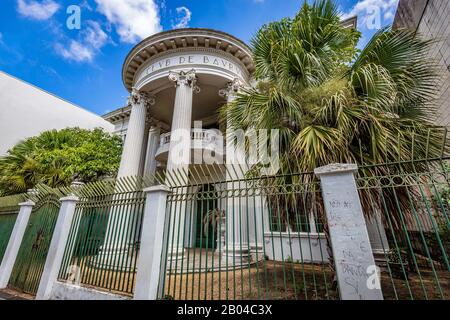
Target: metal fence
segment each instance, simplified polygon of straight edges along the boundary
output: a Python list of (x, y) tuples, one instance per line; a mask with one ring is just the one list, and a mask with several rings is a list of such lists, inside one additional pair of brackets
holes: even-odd
[[(184, 175), (172, 173), (150, 178), (131, 178), (93, 183), (77, 188), (51, 189), (39, 186), (39, 195), (26, 195), (37, 203), (32, 214), (40, 223), (31, 222), (30, 228), (53, 225), (57, 215), (43, 212), (41, 201), (53, 193), (53, 214), (58, 206), (57, 199), (70, 193), (76, 194), (79, 198), (59, 274), (59, 280), (132, 296), (136, 275), (136, 259), (139, 251), (141, 230), (145, 199), (143, 187), (163, 182), (171, 187), (166, 204), (166, 223), (164, 231), (161, 278), (158, 295), (160, 299), (210, 300), (269, 299), (339, 299), (338, 283), (335, 278), (333, 255), (330, 246), (320, 184), (313, 173), (300, 173), (274, 176), (237, 178), (225, 170), (217, 168), (207, 171), (194, 168)], [(380, 267), (382, 291), (385, 299), (449, 299), (450, 288), (449, 243), (450, 176), (449, 159), (443, 158), (360, 167), (356, 180), (376, 263)], [(43, 248), (36, 232), (27, 231), (22, 247)], [(0, 214), (0, 230), (12, 230), (13, 216)], [(25, 266), (38, 265), (32, 255), (22, 254), (16, 263)], [(1, 212), (17, 212), (20, 197), (15, 206), (5, 206), (5, 199), (0, 199)], [(14, 268), (12, 284), (30, 273)], [(183, 176), (189, 178), (189, 183), (181, 184)]]
[(25, 197), (21, 194), (18, 195), (10, 196), (0, 198), (0, 260), (1, 262), (5, 253), (11, 234), (12, 233), (19, 209), (18, 205)]
[(115, 181), (105, 181), (86, 185), (76, 193), (81, 197), (75, 209), (75, 213), (59, 274), (59, 280), (76, 284), (104, 289), (113, 292), (125, 294), (132, 294), (134, 289), (136, 269), (136, 260), (139, 248), (139, 243), (144, 205), (144, 195), (142, 191), (142, 184), (140, 180), (135, 178), (127, 178)]
[(163, 266), (164, 280), (160, 284), (160, 298), (167, 299), (200, 300), (281, 299), (338, 299), (336, 284), (333, 280), (333, 267), (330, 268), (329, 249), (324, 229), (320, 188), (312, 173), (250, 179), (217, 180), (211, 183), (196, 183), (194, 177), (200, 174), (194, 171), (189, 173), (192, 183), (185, 186), (173, 187), (167, 201), (167, 223), (165, 233), (165, 249), (163, 255)]
[(40, 281), (44, 268), (53, 233), (56, 223), (59, 211), (60, 202), (58, 197), (54, 194), (47, 194), (38, 200), (32, 210), (26, 230), (10, 277), (8, 286), (26, 293), (32, 294), (36, 294), (39, 286)]
[(0, 261), (1, 261), (7, 248), (8, 242), (14, 227), (15, 222), (17, 217), (17, 212), (15, 209), (14, 211), (6, 212), (0, 212)]
[(368, 221), (368, 227), (374, 253), (381, 270), (381, 280), (382, 288), (385, 299), (450, 299), (450, 267), (449, 263), (450, 253), (449, 190), (450, 186), (448, 160), (444, 159), (398, 163), (360, 168), (357, 180), (360, 194)]

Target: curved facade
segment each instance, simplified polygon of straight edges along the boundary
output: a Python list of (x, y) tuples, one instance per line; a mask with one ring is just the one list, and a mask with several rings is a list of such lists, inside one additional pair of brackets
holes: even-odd
[(233, 93), (243, 86), (249, 86), (254, 67), (250, 51), (246, 44), (231, 35), (218, 31), (206, 29), (181, 29), (156, 34), (144, 40), (133, 48), (124, 62), (122, 73), (123, 82), (130, 94), (129, 105), (103, 116), (116, 126), (116, 132), (124, 136), (125, 143), (119, 177), (147, 174), (152, 174), (159, 168), (172, 170), (189, 167), (189, 164), (202, 164), (197, 160), (206, 151), (220, 157), (224, 155), (224, 146), (222, 134), (225, 130), (219, 125), (218, 108), (234, 97)]

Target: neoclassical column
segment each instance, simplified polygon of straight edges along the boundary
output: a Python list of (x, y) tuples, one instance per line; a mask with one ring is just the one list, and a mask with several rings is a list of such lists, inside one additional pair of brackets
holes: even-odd
[(179, 194), (178, 200), (172, 203), (170, 207), (170, 230), (169, 234), (171, 259), (176, 259), (182, 257), (184, 253), (184, 248), (189, 241), (185, 236), (186, 226), (185, 227), (186, 216), (189, 215), (187, 202), (181, 198), (187, 193), (188, 175), (189, 166), (191, 158), (191, 133), (193, 98), (194, 92), (198, 93), (200, 90), (196, 84), (196, 75), (194, 69), (189, 71), (171, 72), (168, 77), (175, 85), (176, 91), (172, 124), (171, 131), (171, 136), (168, 159), (167, 168), (169, 178), (167, 182), (170, 184), (176, 183), (173, 190), (174, 194)]
[(193, 93), (197, 93), (201, 90), (196, 85), (196, 77), (195, 70), (191, 70), (187, 72), (182, 71), (178, 72), (170, 72), (169, 79), (175, 83), (176, 91), (174, 106), (174, 110), (171, 131), (171, 137), (167, 167), (168, 171), (176, 169), (184, 169), (188, 168), (190, 162), (192, 113)]
[(154, 175), (156, 171), (156, 165), (157, 165), (155, 157), (157, 151), (160, 144), (160, 131), (161, 131), (159, 126), (151, 126), (148, 135), (148, 139), (146, 155), (145, 161), (144, 172), (144, 176)]
[[(96, 267), (114, 270), (122, 268), (122, 264), (129, 265), (123, 261), (129, 261), (136, 258), (129, 254), (129, 248), (135, 241), (135, 225), (133, 212), (128, 206), (119, 204), (114, 206), (110, 209), (104, 242), (102, 246), (101, 251), (92, 262)], [(121, 178), (133, 176), (138, 176), (140, 173), (140, 166), (142, 161), (143, 149), (146, 126), (146, 121), (147, 109), (156, 102), (154, 98), (146, 93), (140, 92), (134, 88), (133, 89), (127, 102), (132, 106), (130, 117), (119, 170), (117, 178)], [(122, 194), (119, 190), (112, 200), (123, 200), (132, 194)]]
[[(222, 250), (224, 257), (229, 265), (245, 263), (250, 259), (250, 234), (249, 230), (250, 220), (254, 216), (249, 212), (253, 210), (253, 200), (249, 196), (237, 197), (233, 195), (227, 199), (226, 212), (226, 219), (225, 246)], [(245, 158), (244, 141), (245, 137), (242, 132), (235, 131), (232, 127), (230, 119), (227, 119), (226, 146), (226, 180), (228, 181), (226, 187), (229, 194), (233, 190), (246, 190), (246, 184), (243, 180), (248, 169)], [(242, 82), (238, 78), (227, 84), (227, 86), (219, 91), (219, 95), (227, 99), (227, 103), (231, 103), (236, 99), (236, 95), (243, 86)]]
[(140, 92), (134, 88), (133, 89), (128, 101), (132, 108), (125, 141), (121, 159), (120, 167), (118, 173), (118, 178), (129, 176), (137, 176), (139, 173), (139, 169), (141, 161), (143, 141), (145, 134), (147, 108), (155, 103), (155, 99), (146, 93)]

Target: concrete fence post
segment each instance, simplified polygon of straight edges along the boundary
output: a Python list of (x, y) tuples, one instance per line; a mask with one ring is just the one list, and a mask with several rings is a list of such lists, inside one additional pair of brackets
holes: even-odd
[(151, 187), (143, 190), (146, 194), (146, 199), (143, 219), (139, 254), (137, 262), (137, 266), (136, 285), (134, 295), (134, 300), (156, 300), (158, 296), (158, 288), (161, 277), (161, 263), (163, 247), (163, 240), (166, 221), (166, 204), (167, 196), (170, 191), (169, 187), (161, 185)]
[(379, 270), (376, 266), (371, 245), (354, 175), (359, 168), (354, 164), (333, 164), (315, 169), (315, 174), (320, 178), (323, 198), (335, 264), (341, 299), (346, 300), (382, 300), (383, 296), (380, 285)]
[(25, 232), (28, 225), (29, 220), (32, 209), (35, 203), (30, 200), (19, 204), (20, 208), (14, 227), (12, 232), (3, 258), (0, 267), (0, 289), (3, 289), (7, 287), (22, 241)]
[(51, 296), (53, 286), (57, 280), (58, 275), (62, 262), (63, 257), (74, 215), (77, 202), (80, 201), (78, 197), (72, 195), (60, 199), (61, 205), (47, 256), (46, 261), (36, 297), (37, 300), (48, 300)]

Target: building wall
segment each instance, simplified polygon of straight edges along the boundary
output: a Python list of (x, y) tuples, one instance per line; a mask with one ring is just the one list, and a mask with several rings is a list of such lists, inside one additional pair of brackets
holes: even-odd
[(21, 140), (51, 129), (61, 129), (69, 127), (78, 127), (86, 129), (92, 129), (98, 127), (104, 128), (106, 132), (114, 132), (114, 126), (99, 116), (77, 106), (9, 75), (0, 71), (0, 155), (4, 154), (12, 147)]
[(442, 76), (442, 80), (437, 86), (439, 93), (436, 103), (437, 107), (437, 111), (433, 116), (436, 123), (440, 125), (450, 126), (450, 1), (446, 0), (400, 0), (399, 5), (394, 24), (398, 28), (403, 27), (415, 29), (418, 34), (428, 39), (438, 39), (439, 41), (434, 44), (430, 51), (430, 57), (434, 58), (439, 64), (439, 71)]

